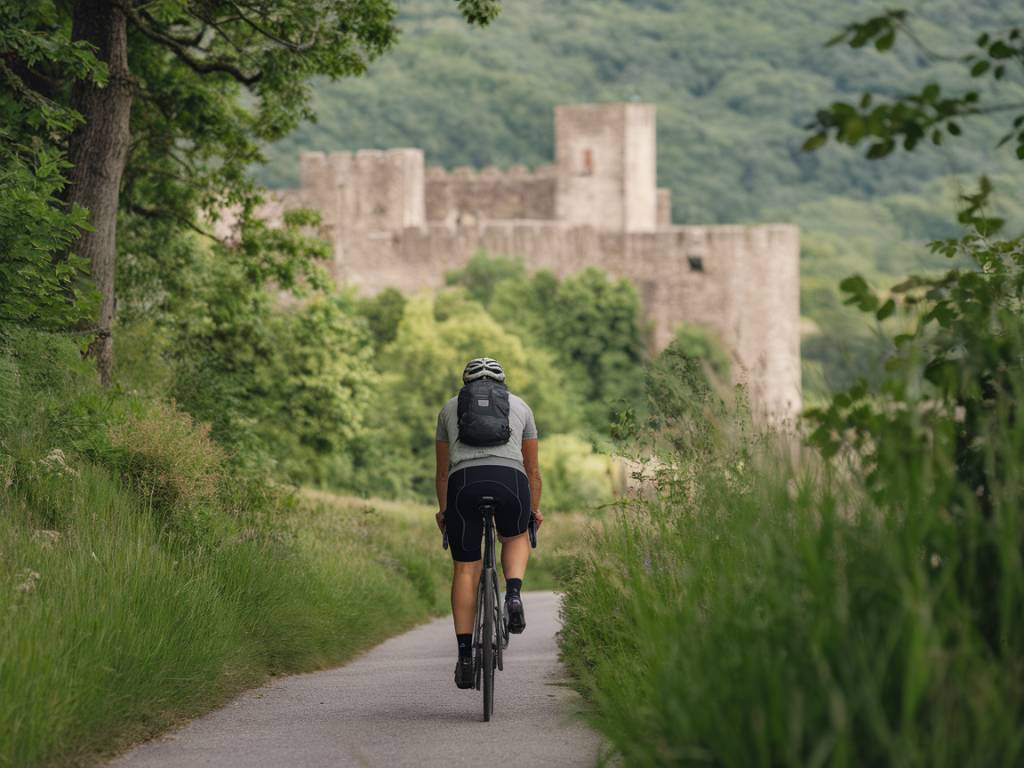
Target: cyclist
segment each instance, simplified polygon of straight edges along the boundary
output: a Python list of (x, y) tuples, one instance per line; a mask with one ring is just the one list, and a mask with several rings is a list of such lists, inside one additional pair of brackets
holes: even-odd
[(505, 374), (498, 361), (484, 357), (468, 361), (462, 375), (464, 386), (459, 395), (450, 399), (439, 413), (436, 434), (436, 486), (439, 508), (436, 518), (439, 529), (446, 530), (454, 564), (451, 600), (459, 656), (455, 671), (455, 684), (460, 688), (473, 688), (472, 639), (478, 583), (482, 573), (482, 518), (478, 509), (482, 495), (496, 499), (495, 524), (501, 543), (501, 563), (506, 582), (505, 608), (510, 633), (521, 633), (526, 625), (521, 590), (530, 548), (527, 532), (531, 514), (539, 527), (543, 519), (540, 509), (541, 481), (538, 460), (538, 433), (531, 408), (520, 398), (505, 389)]

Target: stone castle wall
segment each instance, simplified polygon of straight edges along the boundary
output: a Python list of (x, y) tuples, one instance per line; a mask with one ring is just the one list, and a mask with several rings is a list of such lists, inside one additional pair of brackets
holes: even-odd
[(514, 166), (505, 171), (490, 167), (477, 171), (466, 166), (449, 171), (439, 167), (429, 168), (426, 175), (426, 219), (432, 222), (442, 222), (452, 225), (471, 225), (480, 221), (528, 219), (550, 220), (555, 218), (556, 175), (552, 166), (545, 166), (531, 172), (524, 166)]
[(557, 107), (555, 117), (556, 165), (538, 168), (426, 170), (422, 149), (400, 149), (301, 155), (302, 189), (280, 194), (273, 210), (295, 205), (315, 208), (321, 212), (323, 234), (333, 245), (335, 278), (370, 294), (391, 286), (406, 292), (442, 287), (446, 272), (463, 267), (477, 252), (520, 257), (530, 270), (548, 270), (563, 278), (591, 266), (632, 281), (641, 295), (655, 351), (665, 348), (682, 322), (703, 326), (717, 336), (732, 357), (735, 379), (747, 386), (755, 413), (769, 420), (791, 419), (801, 408), (799, 332), (799, 230), (791, 225), (729, 226), (672, 226), (670, 190), (656, 187), (655, 105), (630, 103)]
[(320, 210), (323, 226), (332, 233), (344, 231), (384, 231), (422, 225), (425, 220), (425, 194), (423, 152), (418, 149), (392, 149), (388, 150), (360, 150), (356, 152), (337, 152), (327, 155), (321, 152), (304, 152), (300, 157), (300, 174), (303, 196), (309, 206)]
[(655, 106), (651, 104), (627, 103), (558, 106), (555, 111), (556, 166), (558, 179), (557, 219), (607, 229), (631, 231), (651, 230), (657, 226)]
[[(737, 382), (747, 385), (756, 413), (770, 420), (790, 419), (801, 408), (799, 336), (799, 229), (791, 225), (689, 227), (675, 226), (644, 233), (609, 232), (562, 221), (488, 221), (478, 225), (454, 227), (439, 223), (345, 239), (334, 268), (339, 279), (369, 295), (391, 286), (408, 293), (442, 287), (446, 272), (462, 268), (476, 252), (521, 257), (530, 271), (544, 269), (564, 277), (593, 266), (633, 282), (641, 295), (655, 350), (665, 348), (681, 323), (693, 323), (710, 330), (730, 353)], [(765, 286), (780, 286), (780, 290), (765, 290)]]

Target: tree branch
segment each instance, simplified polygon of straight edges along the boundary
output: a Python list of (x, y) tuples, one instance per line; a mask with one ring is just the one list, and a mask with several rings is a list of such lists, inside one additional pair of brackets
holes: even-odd
[[(199, 27), (198, 30), (191, 30), (185, 25), (180, 25), (174, 24), (171, 26), (180, 26), (185, 27), (182, 33), (187, 36), (172, 33), (170, 29), (165, 30), (164, 34), (182, 45), (192, 48), (199, 46), (209, 28), (204, 24)], [(154, 19), (146, 12), (142, 10), (141, 14), (150, 24), (159, 25), (158, 21)]]
[(221, 58), (197, 58), (188, 47), (163, 31), (152, 27), (128, 4), (120, 4), (129, 20), (142, 34), (170, 49), (180, 61), (199, 74), (221, 73), (229, 75), (243, 85), (251, 86), (262, 80), (263, 71), (246, 72), (237, 63)]
[(966, 58), (962, 55), (944, 54), (936, 51), (928, 46), (913, 30), (909, 22), (905, 19), (897, 23), (897, 25), (913, 44), (932, 61), (959, 62), (963, 62)]
[(298, 43), (280, 37), (258, 24), (247, 16), (239, 5), (231, 0), (229, 0), (229, 4), (235, 9), (240, 18), (254, 30), (268, 39), (294, 52), (299, 53), (307, 51), (314, 47), (316, 43), (316, 38), (305, 43)]
[(220, 245), (227, 244), (219, 238), (203, 229), (191, 221), (175, 214), (170, 210), (159, 208), (148, 208), (138, 204), (133, 204), (128, 206), (128, 212), (142, 217), (148, 219), (157, 220), (161, 219), (172, 218), (180, 224), (207, 238)]

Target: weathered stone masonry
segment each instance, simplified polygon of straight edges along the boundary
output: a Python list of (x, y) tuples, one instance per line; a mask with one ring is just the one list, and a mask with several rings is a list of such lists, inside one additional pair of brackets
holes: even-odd
[(461, 267), (478, 251), (522, 257), (530, 270), (546, 269), (564, 277), (591, 265), (634, 282), (641, 295), (657, 349), (666, 346), (681, 323), (694, 323), (714, 332), (732, 356), (737, 380), (747, 385), (755, 412), (771, 421), (790, 418), (801, 408), (799, 332), (799, 230), (793, 225), (719, 226), (677, 226), (670, 224), (670, 190), (656, 188), (655, 105), (632, 103), (561, 106), (555, 113), (556, 164), (536, 169), (425, 169), (423, 152), (415, 148), (332, 153), (302, 153), (300, 190), (282, 192), (283, 204), (313, 207), (321, 212), (323, 232), (333, 245), (335, 278), (370, 294), (392, 286), (408, 293), (443, 285), (445, 272)]

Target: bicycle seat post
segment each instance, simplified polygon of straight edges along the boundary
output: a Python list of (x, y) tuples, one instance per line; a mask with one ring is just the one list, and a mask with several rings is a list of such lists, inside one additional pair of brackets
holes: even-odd
[(480, 502), (478, 509), (485, 518), (493, 517), (493, 513), (495, 508), (495, 498), (488, 496), (482, 496)]
[(494, 568), (494, 554), (493, 550), (494, 540), (494, 520), (495, 501), (494, 497), (488, 496), (481, 496), (478, 508), (483, 519), (485, 541), (484, 556), (484, 568)]

